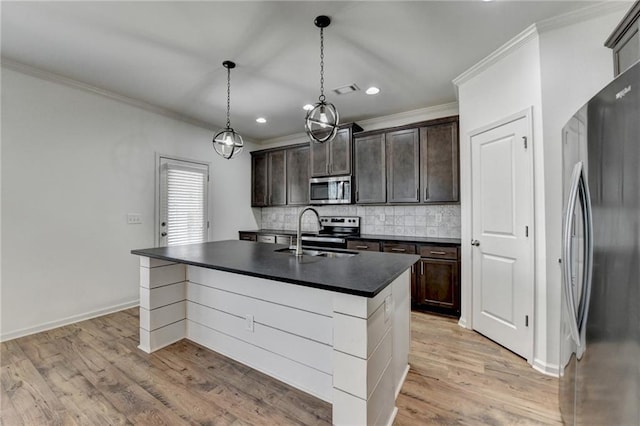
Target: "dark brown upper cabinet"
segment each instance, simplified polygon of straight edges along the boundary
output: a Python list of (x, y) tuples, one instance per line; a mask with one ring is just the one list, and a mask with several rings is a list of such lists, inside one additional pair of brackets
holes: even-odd
[(254, 207), (262, 207), (267, 206), (269, 201), (268, 192), (268, 170), (267, 153), (264, 152), (260, 153), (252, 153), (252, 200), (251, 205)]
[(350, 123), (340, 127), (335, 137), (332, 141), (321, 144), (319, 143), (310, 142), (311, 151), (310, 152), (311, 176), (315, 177), (345, 175), (351, 175), (352, 171), (352, 142), (353, 132), (361, 131), (363, 129), (355, 123)]
[(286, 205), (286, 159), (284, 150), (273, 150), (275, 151), (257, 152), (252, 152), (252, 207), (260, 207), (282, 205)]
[(306, 145), (286, 150), (287, 184), (287, 205), (305, 205), (309, 203), (309, 180), (310, 170), (309, 166), (310, 160), (310, 146)]
[(613, 49), (614, 69), (614, 76), (619, 75), (640, 59), (640, 0), (636, 2), (627, 13), (606, 41), (605, 46)]
[(419, 202), (419, 170), (420, 166), (419, 147), (419, 134), (418, 129), (409, 129), (390, 132), (385, 134), (386, 152), (387, 203), (415, 203)]
[(293, 205), (308, 205), (309, 177), (309, 155), (310, 147), (308, 143), (284, 147), (251, 152), (252, 160), (252, 207), (259, 207)]
[(459, 202), (459, 161), (458, 116), (452, 116), (394, 128), (377, 130), (358, 134), (354, 139), (356, 195), (356, 204), (376, 204), (429, 203), (438, 204)]
[(459, 202), (459, 154), (458, 131), (458, 120), (420, 128), (421, 158), (420, 166), (421, 182), (421, 201), (427, 203)]
[(269, 194), (269, 205), (276, 206), (286, 205), (287, 201), (287, 195), (286, 190), (287, 186), (286, 163), (286, 150), (276, 150), (268, 153), (268, 165), (269, 176), (268, 180)]
[(354, 138), (355, 173), (356, 203), (366, 204), (368, 203), (386, 203), (385, 142), (385, 133), (368, 136)]

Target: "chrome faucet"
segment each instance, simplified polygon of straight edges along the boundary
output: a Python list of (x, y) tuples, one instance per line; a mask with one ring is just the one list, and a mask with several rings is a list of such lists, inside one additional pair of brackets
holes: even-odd
[(321, 223), (319, 214), (316, 209), (310, 207), (306, 207), (301, 210), (298, 216), (297, 229), (297, 237), (296, 252), (296, 256), (302, 256), (302, 242), (301, 235), (302, 221), (302, 217), (305, 212), (310, 210), (316, 215), (320, 229), (323, 227)]

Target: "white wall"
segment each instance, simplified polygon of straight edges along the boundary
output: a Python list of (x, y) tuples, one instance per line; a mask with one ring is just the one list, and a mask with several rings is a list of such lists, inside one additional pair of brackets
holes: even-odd
[[(254, 229), (256, 224), (250, 205), (250, 156), (246, 153), (235, 160), (225, 160), (215, 154), (211, 145), (212, 131), (142, 109), (102, 96), (14, 71), (2, 67), (2, 229), (1, 314), (0, 337), (4, 340), (118, 308), (136, 305), (138, 300), (138, 258), (129, 253), (131, 249), (154, 246), (154, 183), (155, 153), (159, 153), (210, 162), (211, 240), (236, 239), (240, 228)], [(126, 225), (126, 213), (141, 213), (143, 225)]]
[[(534, 182), (543, 179), (542, 160), (542, 113), (540, 84), (539, 41), (536, 32), (529, 30), (522, 41), (496, 61), (459, 84), (460, 131), (461, 209), (462, 263), (462, 308), (461, 325), (471, 326), (471, 265), (472, 259), (470, 242), (472, 238), (471, 219), (471, 153), (470, 136), (472, 132), (527, 109), (532, 108), (534, 167)], [(538, 259), (544, 259), (544, 200), (542, 188), (535, 185), (535, 200), (536, 208), (534, 225), (537, 245), (535, 251), (536, 290), (544, 287), (544, 282), (536, 278), (544, 276), (544, 262), (540, 263)], [(533, 317), (539, 318), (537, 309)], [(536, 321), (535, 328), (540, 327)], [(534, 343), (534, 357), (536, 348)]]
[(611, 50), (604, 46), (604, 42), (624, 15), (624, 8), (588, 20), (564, 27), (540, 32), (540, 52), (544, 139), (544, 176), (546, 223), (546, 288), (546, 298), (547, 322), (546, 335), (547, 344), (545, 357), (549, 366), (539, 366), (550, 371), (556, 369), (559, 361), (561, 273), (558, 260), (561, 256), (562, 172), (562, 145), (561, 132), (562, 128), (573, 114), (613, 78), (613, 63)]

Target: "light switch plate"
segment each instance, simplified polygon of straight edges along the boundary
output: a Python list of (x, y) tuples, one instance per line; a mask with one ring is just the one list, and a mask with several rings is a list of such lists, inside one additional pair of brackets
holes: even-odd
[(142, 224), (141, 215), (142, 214), (134, 213), (128, 213), (127, 216), (127, 224)]

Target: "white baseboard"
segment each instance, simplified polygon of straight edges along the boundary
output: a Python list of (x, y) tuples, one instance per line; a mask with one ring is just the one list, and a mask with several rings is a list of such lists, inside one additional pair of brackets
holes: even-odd
[(559, 366), (556, 364), (546, 363), (538, 359), (534, 359), (532, 366), (534, 369), (546, 375), (554, 377), (559, 377)]
[(461, 316), (459, 319), (458, 324), (461, 327), (466, 329), (470, 329), (469, 328), (467, 324), (466, 318), (465, 318)]
[(398, 383), (395, 392), (395, 399), (397, 399), (401, 391), (403, 385), (406, 379), (410, 369), (410, 365), (407, 364), (401, 379)]
[(94, 318), (134, 307), (139, 306), (139, 299), (135, 299), (127, 302), (72, 316), (62, 319), (48, 322), (35, 326), (25, 328), (0, 334), (0, 343), (40, 332), (60, 327), (82, 321)]

